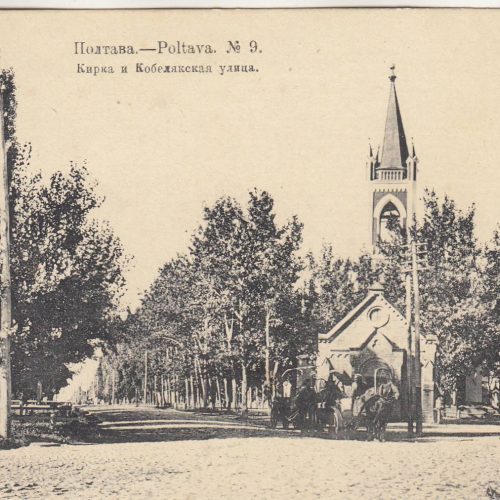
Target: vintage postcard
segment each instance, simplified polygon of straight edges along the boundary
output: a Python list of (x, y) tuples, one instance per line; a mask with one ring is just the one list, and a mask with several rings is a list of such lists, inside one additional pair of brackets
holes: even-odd
[(500, 498), (500, 296), (500, 11), (461, 9), (354, 9), (210, 10), (0, 11), (0, 498), (331, 499)]

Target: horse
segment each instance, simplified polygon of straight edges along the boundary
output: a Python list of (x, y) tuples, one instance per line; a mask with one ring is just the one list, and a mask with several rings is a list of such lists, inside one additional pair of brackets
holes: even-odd
[(288, 429), (289, 425), (289, 419), (291, 412), (290, 403), (289, 398), (277, 397), (272, 401), (271, 406), (271, 427), (276, 429), (278, 422), (282, 421), (281, 422), (284, 429)]
[(366, 414), (366, 425), (368, 434), (370, 439), (377, 439), (381, 442), (385, 440), (385, 435), (386, 427), (392, 412), (392, 400), (386, 399), (379, 395), (375, 395), (366, 401), (364, 405), (364, 410)]

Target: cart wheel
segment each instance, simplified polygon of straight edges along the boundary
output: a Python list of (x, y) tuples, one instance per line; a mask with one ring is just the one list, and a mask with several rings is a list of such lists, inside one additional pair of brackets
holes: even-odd
[(302, 430), (305, 426), (305, 424), (299, 416), (298, 416), (292, 420), (293, 425), (294, 429), (298, 430)]
[(285, 417), (282, 422), (283, 429), (287, 430), (289, 427), (289, 422)]

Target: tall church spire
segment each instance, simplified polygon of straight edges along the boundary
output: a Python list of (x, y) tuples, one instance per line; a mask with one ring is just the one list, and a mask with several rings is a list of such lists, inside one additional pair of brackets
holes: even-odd
[(390, 87), (390, 91), (382, 153), (380, 164), (380, 168), (385, 169), (406, 169), (406, 162), (409, 156), (408, 148), (401, 116), (395, 85), (396, 76), (394, 71), (396, 66), (391, 65), (391, 74), (389, 78), (391, 82)]
[(413, 143), (409, 151), (404, 130), (395, 87), (395, 81), (394, 66), (391, 66), (390, 84), (390, 91), (383, 145), (380, 160), (378, 152), (374, 158), (372, 148), (366, 164), (367, 179), (369, 180), (372, 242), (375, 256), (379, 250), (378, 246), (381, 241), (390, 241), (393, 235), (389, 222), (393, 217), (397, 217), (402, 228), (407, 228), (407, 221), (412, 219), (414, 211), (414, 201), (416, 197), (416, 188), (418, 159), (415, 153)]

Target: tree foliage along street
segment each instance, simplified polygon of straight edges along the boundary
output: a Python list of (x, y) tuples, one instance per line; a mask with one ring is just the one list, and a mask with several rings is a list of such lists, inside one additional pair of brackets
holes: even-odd
[[(118, 330), (115, 346), (104, 359), (101, 385), (104, 399), (126, 399), (143, 398), (146, 350), (149, 377), (147, 387), (151, 400), (161, 404), (181, 398), (190, 406), (208, 406), (212, 401), (246, 408), (248, 395), (263, 397), (268, 383), (273, 383), (289, 367), (296, 366), (298, 355), (315, 355), (317, 332), (326, 332), (363, 299), (371, 284), (383, 279), (387, 298), (403, 312), (405, 307), (404, 268), (408, 266), (406, 233), (392, 220), (389, 225), (393, 232), (393, 239), (380, 245), (380, 258), (367, 253), (354, 260), (337, 257), (332, 246), (325, 244), (318, 256), (308, 254), (303, 261), (299, 256), (302, 226), (296, 218), (281, 227), (276, 223), (272, 199), (268, 193), (254, 190), (249, 195), (246, 211), (232, 198), (221, 198), (211, 207), (205, 207), (202, 224), (194, 234), (189, 252), (165, 264), (137, 312), (131, 315)], [(448, 196), (441, 201), (433, 191), (424, 194), (424, 218), (412, 231), (421, 245), (423, 265), (420, 271), (421, 312), (423, 333), (432, 332), (439, 337), (437, 368), (440, 389), (453, 392), (461, 378), (479, 366), (492, 371), (499, 361), (498, 293), (499, 279), (498, 265), (499, 239), (498, 230), (484, 249), (479, 246), (474, 235), (474, 207), (462, 212)]]
[[(140, 366), (147, 350), (150, 367), (150, 381), (157, 393), (179, 391), (194, 404), (194, 398), (206, 406), (213, 401), (224, 399), (228, 408), (236, 402), (246, 408), (249, 390), (270, 381), (273, 374), (293, 365), (297, 355), (313, 350), (315, 342), (307, 330), (306, 313), (303, 306), (303, 295), (297, 287), (303, 263), (298, 255), (302, 226), (295, 217), (283, 225), (276, 223), (273, 200), (268, 193), (255, 190), (250, 192), (246, 210), (235, 200), (228, 197), (221, 198), (211, 207), (205, 207), (202, 224), (194, 233), (188, 254), (176, 258), (165, 264), (137, 312), (128, 318), (114, 352), (107, 357), (110, 365), (106, 370), (116, 370), (121, 383), (117, 387), (117, 398), (142, 393), (142, 375), (135, 379), (122, 375), (124, 366)], [(135, 345), (141, 348), (128, 349), (126, 345)]]
[(6, 132), (10, 147), (8, 155), (10, 186), (12, 293), (14, 332), (12, 338), (12, 375), (14, 395), (20, 391), (34, 397), (39, 380), (48, 396), (65, 385), (71, 373), (66, 364), (78, 362), (93, 354), (96, 342), (108, 339), (110, 328), (124, 283), (123, 273), (127, 260), (121, 244), (109, 226), (92, 218), (93, 212), (104, 201), (96, 195), (96, 184), (92, 182), (85, 167), (72, 164), (68, 172), (55, 171), (48, 180), (29, 170), (31, 145), (20, 146), (16, 140), (15, 131), (16, 103), (12, 72), (3, 72), (2, 79), (7, 86)]
[[(495, 370), (500, 360), (500, 336), (498, 316), (498, 231), (485, 249), (479, 245), (474, 233), (475, 206), (464, 211), (458, 208), (453, 200), (446, 196), (441, 200), (433, 191), (426, 190), (424, 196), (424, 216), (422, 221), (412, 226), (412, 233), (419, 245), (420, 258), (422, 265), (419, 274), (422, 328), (423, 334), (427, 332), (436, 334), (439, 342), (436, 368), (440, 390), (450, 393), (456, 390), (459, 381), (479, 367), (486, 372)], [(386, 258), (381, 264), (381, 269), (387, 281), (390, 299), (403, 311), (404, 305), (403, 269), (408, 266), (406, 234), (393, 224), (394, 240), (381, 245), (381, 251)]]

